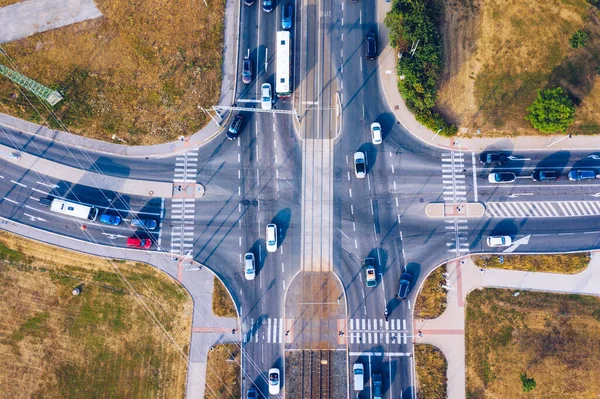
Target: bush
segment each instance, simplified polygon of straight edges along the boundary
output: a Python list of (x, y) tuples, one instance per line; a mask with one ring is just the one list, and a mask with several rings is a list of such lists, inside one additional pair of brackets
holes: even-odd
[(446, 123), (440, 115), (431, 111), (437, 99), (436, 86), (443, 66), (442, 57), (442, 38), (437, 28), (441, 5), (440, 0), (421, 1), (405, 0), (394, 0), (392, 8), (385, 18), (385, 24), (390, 30), (390, 42), (402, 55), (397, 64), (397, 73), (402, 77), (399, 81), (399, 90), (404, 99), (409, 110), (414, 113), (417, 120), (428, 128), (436, 131), (441, 129), (441, 134), (449, 136), (455, 134), (457, 130), (455, 126)]
[(528, 114), (525, 118), (531, 122), (534, 128), (543, 133), (547, 133), (564, 132), (574, 121), (575, 106), (562, 88), (558, 87), (557, 88), (538, 91), (538, 96), (531, 106), (527, 108)]
[(526, 374), (527, 373), (522, 373), (520, 377), (522, 384), (522, 385), (523, 392), (529, 392), (533, 390), (536, 386), (536, 382), (535, 382), (534, 378), (528, 378)]
[(575, 49), (585, 46), (589, 38), (589, 36), (587, 32), (583, 30), (578, 30), (580, 31), (575, 32), (569, 40), (570, 46)]

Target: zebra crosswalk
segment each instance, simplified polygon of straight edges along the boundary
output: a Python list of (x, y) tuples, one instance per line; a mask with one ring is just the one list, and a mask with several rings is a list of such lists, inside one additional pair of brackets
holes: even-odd
[[(447, 153), (442, 153), (441, 164), (442, 176), (443, 196), (444, 202), (454, 204), (461, 204), (467, 202), (467, 195), (466, 174), (464, 153), (455, 151)], [(448, 238), (446, 243), (447, 251), (455, 254), (459, 256), (469, 252), (469, 244), (467, 240), (468, 231), (467, 220), (463, 218), (453, 217), (445, 220), (445, 232)]]
[(406, 319), (390, 319), (387, 321), (383, 319), (363, 319), (349, 319), (347, 327), (347, 334), (350, 344), (389, 344), (391, 343), (404, 344), (408, 343), (408, 334)]
[(287, 320), (283, 318), (271, 318), (255, 320), (255, 319), (251, 317), (248, 331), (245, 331), (243, 335), (243, 343), (252, 342), (263, 342), (277, 344), (284, 343), (284, 337), (286, 337), (286, 332), (291, 329)]
[(600, 201), (557, 201), (535, 202), (528, 202), (512, 201), (510, 202), (490, 202), (486, 203), (486, 216), (493, 218), (538, 218), (569, 217), (596, 216), (600, 215)]
[[(171, 231), (171, 252), (177, 254), (183, 255), (192, 249), (194, 240), (195, 199), (191, 198), (173, 198), (171, 205), (172, 230)], [(195, 183), (198, 161), (198, 151), (190, 151), (176, 158), (174, 177), (174, 184), (177, 190), (178, 183), (183, 185)]]

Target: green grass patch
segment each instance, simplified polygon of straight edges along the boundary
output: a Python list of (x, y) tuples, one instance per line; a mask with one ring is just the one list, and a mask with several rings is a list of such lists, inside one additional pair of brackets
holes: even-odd
[(565, 274), (575, 274), (580, 272), (587, 267), (591, 258), (589, 253), (576, 253), (572, 254), (531, 255), (502, 255), (504, 263), (500, 263), (500, 256), (496, 255), (473, 255), (471, 258), (477, 267), (481, 268), (485, 267), (536, 272), (560, 273)]
[(221, 317), (237, 317), (236, 309), (232, 300), (230, 296), (225, 287), (217, 277), (214, 277), (214, 289), (212, 301), (212, 309), (214, 314)]
[(415, 363), (416, 369), (418, 386), (417, 395), (417, 399), (443, 399), (447, 398), (447, 362), (444, 355), (439, 349), (432, 345), (426, 344), (417, 344), (414, 348)]
[(446, 271), (446, 265), (442, 265), (431, 273), (426, 279), (420, 292), (416, 299), (414, 311), (414, 318), (431, 319), (439, 317), (443, 313), (447, 306), (447, 290), (442, 287), (447, 281), (443, 275)]

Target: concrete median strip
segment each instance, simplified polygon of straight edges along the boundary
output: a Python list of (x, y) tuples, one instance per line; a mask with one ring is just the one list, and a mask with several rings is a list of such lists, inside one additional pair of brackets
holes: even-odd
[(431, 203), (426, 206), (425, 212), (428, 217), (433, 218), (461, 217), (464, 218), (482, 218), (485, 214), (485, 206), (480, 203)]
[(173, 183), (130, 179), (104, 175), (75, 168), (57, 163), (26, 153), (21, 153), (7, 146), (0, 145), (0, 149), (1, 159), (16, 165), (22, 168), (27, 169), (42, 175), (69, 182), (105, 190), (110, 190), (124, 194), (151, 197), (171, 198), (173, 195)]

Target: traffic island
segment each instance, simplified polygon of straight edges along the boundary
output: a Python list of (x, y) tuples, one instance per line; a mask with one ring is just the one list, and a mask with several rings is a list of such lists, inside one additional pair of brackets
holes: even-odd
[(473, 203), (466, 202), (462, 203), (431, 203), (426, 206), (425, 212), (428, 217), (433, 218), (447, 218), (451, 217), (472, 218), (482, 218), (485, 214), (485, 206), (480, 203)]

